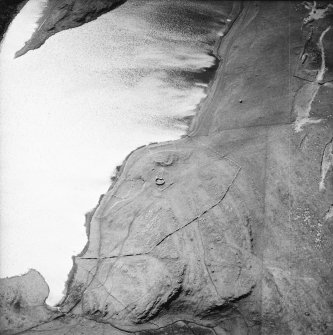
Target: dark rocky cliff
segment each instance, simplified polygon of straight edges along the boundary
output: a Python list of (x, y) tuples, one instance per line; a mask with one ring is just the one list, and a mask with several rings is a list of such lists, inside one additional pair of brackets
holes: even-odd
[[(45, 43), (46, 40), (53, 35), (63, 30), (74, 28), (96, 19), (101, 15), (117, 7), (127, 0), (49, 0), (43, 14), (38, 23), (38, 27), (30, 40), (26, 42), (25, 46), (16, 52), (16, 58), (23, 55), (30, 50), (38, 48)], [(28, 0), (0, 0), (0, 40), (2, 39), (5, 32), (13, 18), (27, 1)]]
[[(93, 334), (137, 333), (142, 335), (159, 334), (210, 334), (214, 335), (298, 334), (327, 335), (333, 333), (333, 247), (333, 143), (332, 74), (333, 32), (332, 7), (329, 3), (273, 2), (236, 2), (229, 9), (230, 26), (216, 48), (216, 55), (221, 61), (207, 98), (193, 121), (187, 136), (177, 141), (148, 145), (131, 153), (121, 168), (113, 184), (87, 219), (89, 242), (82, 254), (76, 257), (66, 297), (57, 311), (50, 315), (36, 313), (35, 324), (7, 325), (7, 333), (15, 333), (19, 327), (26, 334)], [(16, 299), (9, 298), (2, 303), (2, 310), (12, 309)], [(42, 300), (46, 293), (35, 291), (36, 299)]]
[(63, 30), (74, 28), (91, 21), (103, 14), (113, 9), (125, 1), (126, 0), (49, 0), (47, 5), (41, 18), (40, 17), (38, 28), (32, 36), (30, 40), (26, 42), (25, 46), (16, 53), (16, 58), (23, 55), (30, 50), (38, 48), (51, 36)]
[(0, 0), (0, 42), (2, 39), (4, 34), (13, 18), (19, 11), (22, 7), (26, 1), (20, 0)]

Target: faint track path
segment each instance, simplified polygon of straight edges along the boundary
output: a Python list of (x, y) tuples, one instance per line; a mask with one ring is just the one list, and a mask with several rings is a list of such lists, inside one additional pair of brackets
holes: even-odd
[(250, 2), (243, 3), (241, 2), (234, 2), (231, 14), (231, 20), (224, 33), (219, 40), (213, 54), (221, 61), (207, 97), (202, 104), (200, 110), (194, 119), (188, 133), (188, 136), (205, 136), (209, 135), (214, 113), (219, 106), (224, 93), (226, 65), (227, 64), (231, 48), (244, 28), (254, 19), (257, 13), (257, 9), (255, 4)]

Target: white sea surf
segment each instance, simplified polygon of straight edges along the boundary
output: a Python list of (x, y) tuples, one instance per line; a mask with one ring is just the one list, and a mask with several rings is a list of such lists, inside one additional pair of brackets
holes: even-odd
[(36, 269), (44, 276), (50, 287), (50, 295), (47, 301), (50, 305), (56, 304), (63, 296), (64, 285), (72, 265), (71, 256), (80, 253), (87, 240), (84, 227), (84, 214), (95, 206), (100, 195), (108, 190), (111, 176), (116, 166), (120, 164), (129, 152), (142, 145), (154, 142), (176, 139), (186, 132), (186, 124), (180, 121), (183, 117), (193, 114), (195, 107), (205, 96), (205, 83), (195, 79), (188, 79), (188, 75), (214, 64), (214, 58), (208, 53), (212, 50), (211, 39), (217, 38), (218, 22), (204, 24), (203, 19), (219, 15), (216, 4), (209, 7), (205, 1), (128, 1), (118, 8), (83, 26), (61, 32), (50, 38), (41, 48), (14, 59), (14, 54), (30, 36), (36, 27), (36, 20), (40, 15), (44, 4), (39, 0), (30, 0), (13, 21), (3, 41), (0, 55), (1, 165), (1, 277), (22, 274), (30, 268)]

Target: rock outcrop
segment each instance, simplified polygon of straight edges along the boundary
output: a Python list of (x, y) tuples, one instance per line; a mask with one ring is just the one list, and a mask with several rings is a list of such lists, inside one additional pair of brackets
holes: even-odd
[(30, 270), (26, 275), (9, 278), (0, 279), (0, 324), (1, 334), (12, 334), (29, 329), (55, 318), (57, 311), (47, 308), (45, 301), (49, 293), (49, 289), (47, 284), (41, 275), (36, 270)]
[(80, 26), (97, 18), (101, 15), (115, 8), (126, 0), (52, 0), (48, 0), (48, 2), (41, 17), (38, 22), (38, 27), (30, 39), (23, 48), (16, 52), (16, 58), (23, 55), (30, 50), (36, 49), (43, 45), (48, 38), (60, 31)]
[(254, 335), (259, 334), (286, 335), (290, 334), (325, 335), (333, 333), (333, 248), (332, 203), (333, 195), (332, 142), (333, 135), (332, 86), (333, 21), (331, 7), (328, 3), (274, 2), (249, 2), (243, 5), (235, 2), (229, 13), (229, 25), (215, 51), (220, 64), (208, 95), (194, 119), (187, 135), (177, 141), (149, 145), (138, 149), (130, 154), (119, 170), (115, 180), (94, 211), (87, 216), (87, 231), (89, 242), (81, 254), (74, 259), (74, 266), (67, 287), (67, 295), (59, 307), (61, 317), (23, 333), (58, 334), (78, 334), (135, 333), (143, 335), (170, 334)]

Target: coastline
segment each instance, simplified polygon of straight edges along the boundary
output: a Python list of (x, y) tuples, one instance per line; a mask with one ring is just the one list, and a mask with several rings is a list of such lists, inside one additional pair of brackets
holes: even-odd
[[(181, 135), (179, 139), (167, 141), (151, 143), (147, 145), (141, 145), (129, 153), (125, 158), (121, 165), (117, 166), (111, 178), (111, 183), (107, 190), (104, 194), (101, 194), (97, 205), (85, 214), (86, 220), (84, 224), (86, 228), (87, 238), (87, 242), (80, 253), (72, 256), (73, 266), (68, 275), (68, 278), (65, 284), (64, 296), (63, 297), (56, 306), (61, 308), (61, 305), (65, 302), (68, 297), (70, 285), (71, 285), (75, 276), (77, 268), (75, 261), (75, 259), (81, 257), (88, 250), (90, 241), (89, 240), (90, 224), (94, 214), (99, 207), (105, 195), (112, 190), (114, 185), (115, 185), (122, 174), (130, 157), (139, 150), (148, 147), (153, 146), (154, 148), (167, 145), (178, 141), (189, 136), (189, 132), (194, 119), (197, 117), (206, 101), (213, 93), (211, 90), (219, 73), (219, 70), (222, 64), (218, 51), (225, 37), (242, 11), (242, 4), (238, 2), (233, 4), (233, 7), (229, 17), (230, 18), (230, 22), (224, 26), (223, 35), (217, 38), (211, 51), (207, 55), (212, 55), (215, 59), (214, 64), (209, 68), (202, 68), (207, 71), (212, 68), (214, 69), (213, 75), (210, 76), (207, 86), (204, 91), (206, 96), (198, 102), (195, 109), (189, 112), (191, 114), (176, 121), (184, 122), (187, 126), (186, 130), (183, 135)], [(197, 73), (193, 73), (194, 78)]]
[[(140, 146), (128, 154), (121, 166), (122, 167), (116, 173), (115, 179), (108, 188), (108, 192), (112, 188), (117, 179), (121, 174), (123, 170), (123, 166), (125, 166), (126, 162), (131, 155), (133, 153), (139, 149), (144, 147), (147, 145), (142, 145), (144, 146)], [(202, 71), (194, 72), (192, 73), (193, 77), (207, 76), (207, 72), (209, 72), (211, 68), (215, 69), (217, 60), (211, 67), (207, 68), (202, 68)], [(39, 24), (44, 21), (45, 16), (47, 11), (52, 11), (49, 7), (45, 7), (42, 14), (38, 20)], [(75, 267), (73, 267), (68, 275), (68, 278), (66, 282), (66, 288), (70, 282), (74, 272), (75, 272)], [(85, 251), (89, 244), (89, 240), (81, 251), (77, 256), (73, 255), (72, 258), (79, 256)], [(190, 111), (190, 113), (196, 113), (196, 111), (200, 105), (200, 100), (194, 111)], [(170, 141), (165, 142), (161, 142), (155, 145), (164, 145)], [(57, 304), (59, 306), (64, 299), (66, 295), (64, 295), (62, 299)], [(208, 87), (204, 89), (206, 96), (209, 90)], [(189, 126), (186, 130), (180, 138), (186, 135), (186, 131), (187, 133)], [(215, 79), (209, 78), (209, 85)], [(214, 46), (220, 38), (219, 36), (215, 41)], [(192, 115), (184, 117), (191, 119)], [(92, 210), (93, 212), (97, 209), (98, 205)], [(217, 69), (216, 69), (213, 77), (215, 77)], [(89, 216), (92, 212), (88, 212), (87, 215)], [(208, 53), (209, 56), (213, 54)], [(212, 74), (208, 74), (209, 77)], [(38, 28), (37, 26), (35, 33)], [(183, 122), (185, 120), (180, 120)], [(89, 232), (89, 228), (88, 229)]]
[[(304, 83), (294, 79), (291, 71), (300, 61), (299, 52), (306, 34), (300, 27), (305, 14), (291, 3), (248, 3), (238, 14), (216, 48), (221, 61), (208, 92), (192, 121), (190, 130), (179, 139), (148, 144), (131, 151), (116, 169), (107, 192), (100, 196), (97, 206), (86, 214), (85, 228), (88, 240), (82, 251), (72, 258), (73, 265), (67, 279), (64, 298), (56, 307), (59, 313), (48, 321), (49, 325), (36, 329), (43, 334), (58, 330), (90, 334), (92, 325), (97, 333), (124, 331), (140, 335), (173, 334), (178, 331), (184, 334), (243, 334), (273, 333), (287, 335), (297, 332), (323, 335), (332, 330), (332, 287), (330, 268), (333, 253), (330, 209), (333, 189), (329, 161), (333, 132), (332, 113), (322, 122), (308, 125), (296, 133), (293, 122), (295, 102), (292, 97)], [(331, 103), (329, 87), (320, 85), (321, 101), (313, 101), (308, 115), (315, 117)], [(263, 29), (257, 34), (259, 24), (268, 29)], [(301, 68), (306, 72), (308, 63)]]
[(219, 63), (218, 67), (215, 73), (214, 79), (210, 83), (206, 91), (210, 92), (199, 104), (195, 112), (194, 117), (187, 131), (187, 136), (195, 136), (198, 128), (201, 123), (201, 119), (203, 115), (207, 114), (208, 109), (211, 104), (216, 88), (218, 81), (222, 80), (218, 78), (223, 76), (223, 74), (227, 57), (227, 53), (223, 53), (222, 48), (225, 48), (225, 44), (229, 44), (229, 32), (232, 28), (237, 20), (238, 20), (244, 9), (243, 2), (237, 1), (233, 3), (233, 7), (230, 15), (231, 21), (226, 25), (225, 29), (222, 33), (221, 37), (216, 41), (213, 51), (214, 56), (218, 59)]
[[(40, 48), (47, 40), (48, 38), (61, 31), (77, 27), (94, 20), (100, 16), (122, 5), (127, 0), (110, 0), (112, 1), (100, 0), (96, 1), (96, 4), (88, 3), (88, 4), (81, 0), (71, 0), (68, 2), (61, 0), (60, 1), (54, 0), (47, 0), (47, 3), (43, 12), (43, 13), (38, 21), (38, 26), (34, 33), (21, 49), (16, 52), (15, 58), (22, 56), (29, 51)], [(85, 6), (90, 7), (91, 13), (85, 13)], [(72, 12), (75, 7), (76, 12)]]
[(8, 4), (4, 4), (5, 9), (3, 9), (5, 13), (1, 18), (0, 39), (0, 43), (4, 40), (6, 32), (7, 31), (9, 26), (16, 16), (29, 0), (17, 0), (13, 2), (12, 0), (8, 0)]
[(29, 0), (15, 0), (18, 2), (13, 7), (7, 5), (7, 10), (8, 12), (3, 21), (3, 23), (1, 27), (0, 36), (0, 52), (1, 52), (3, 41), (5, 40), (6, 34), (10, 25), (12, 22)]

